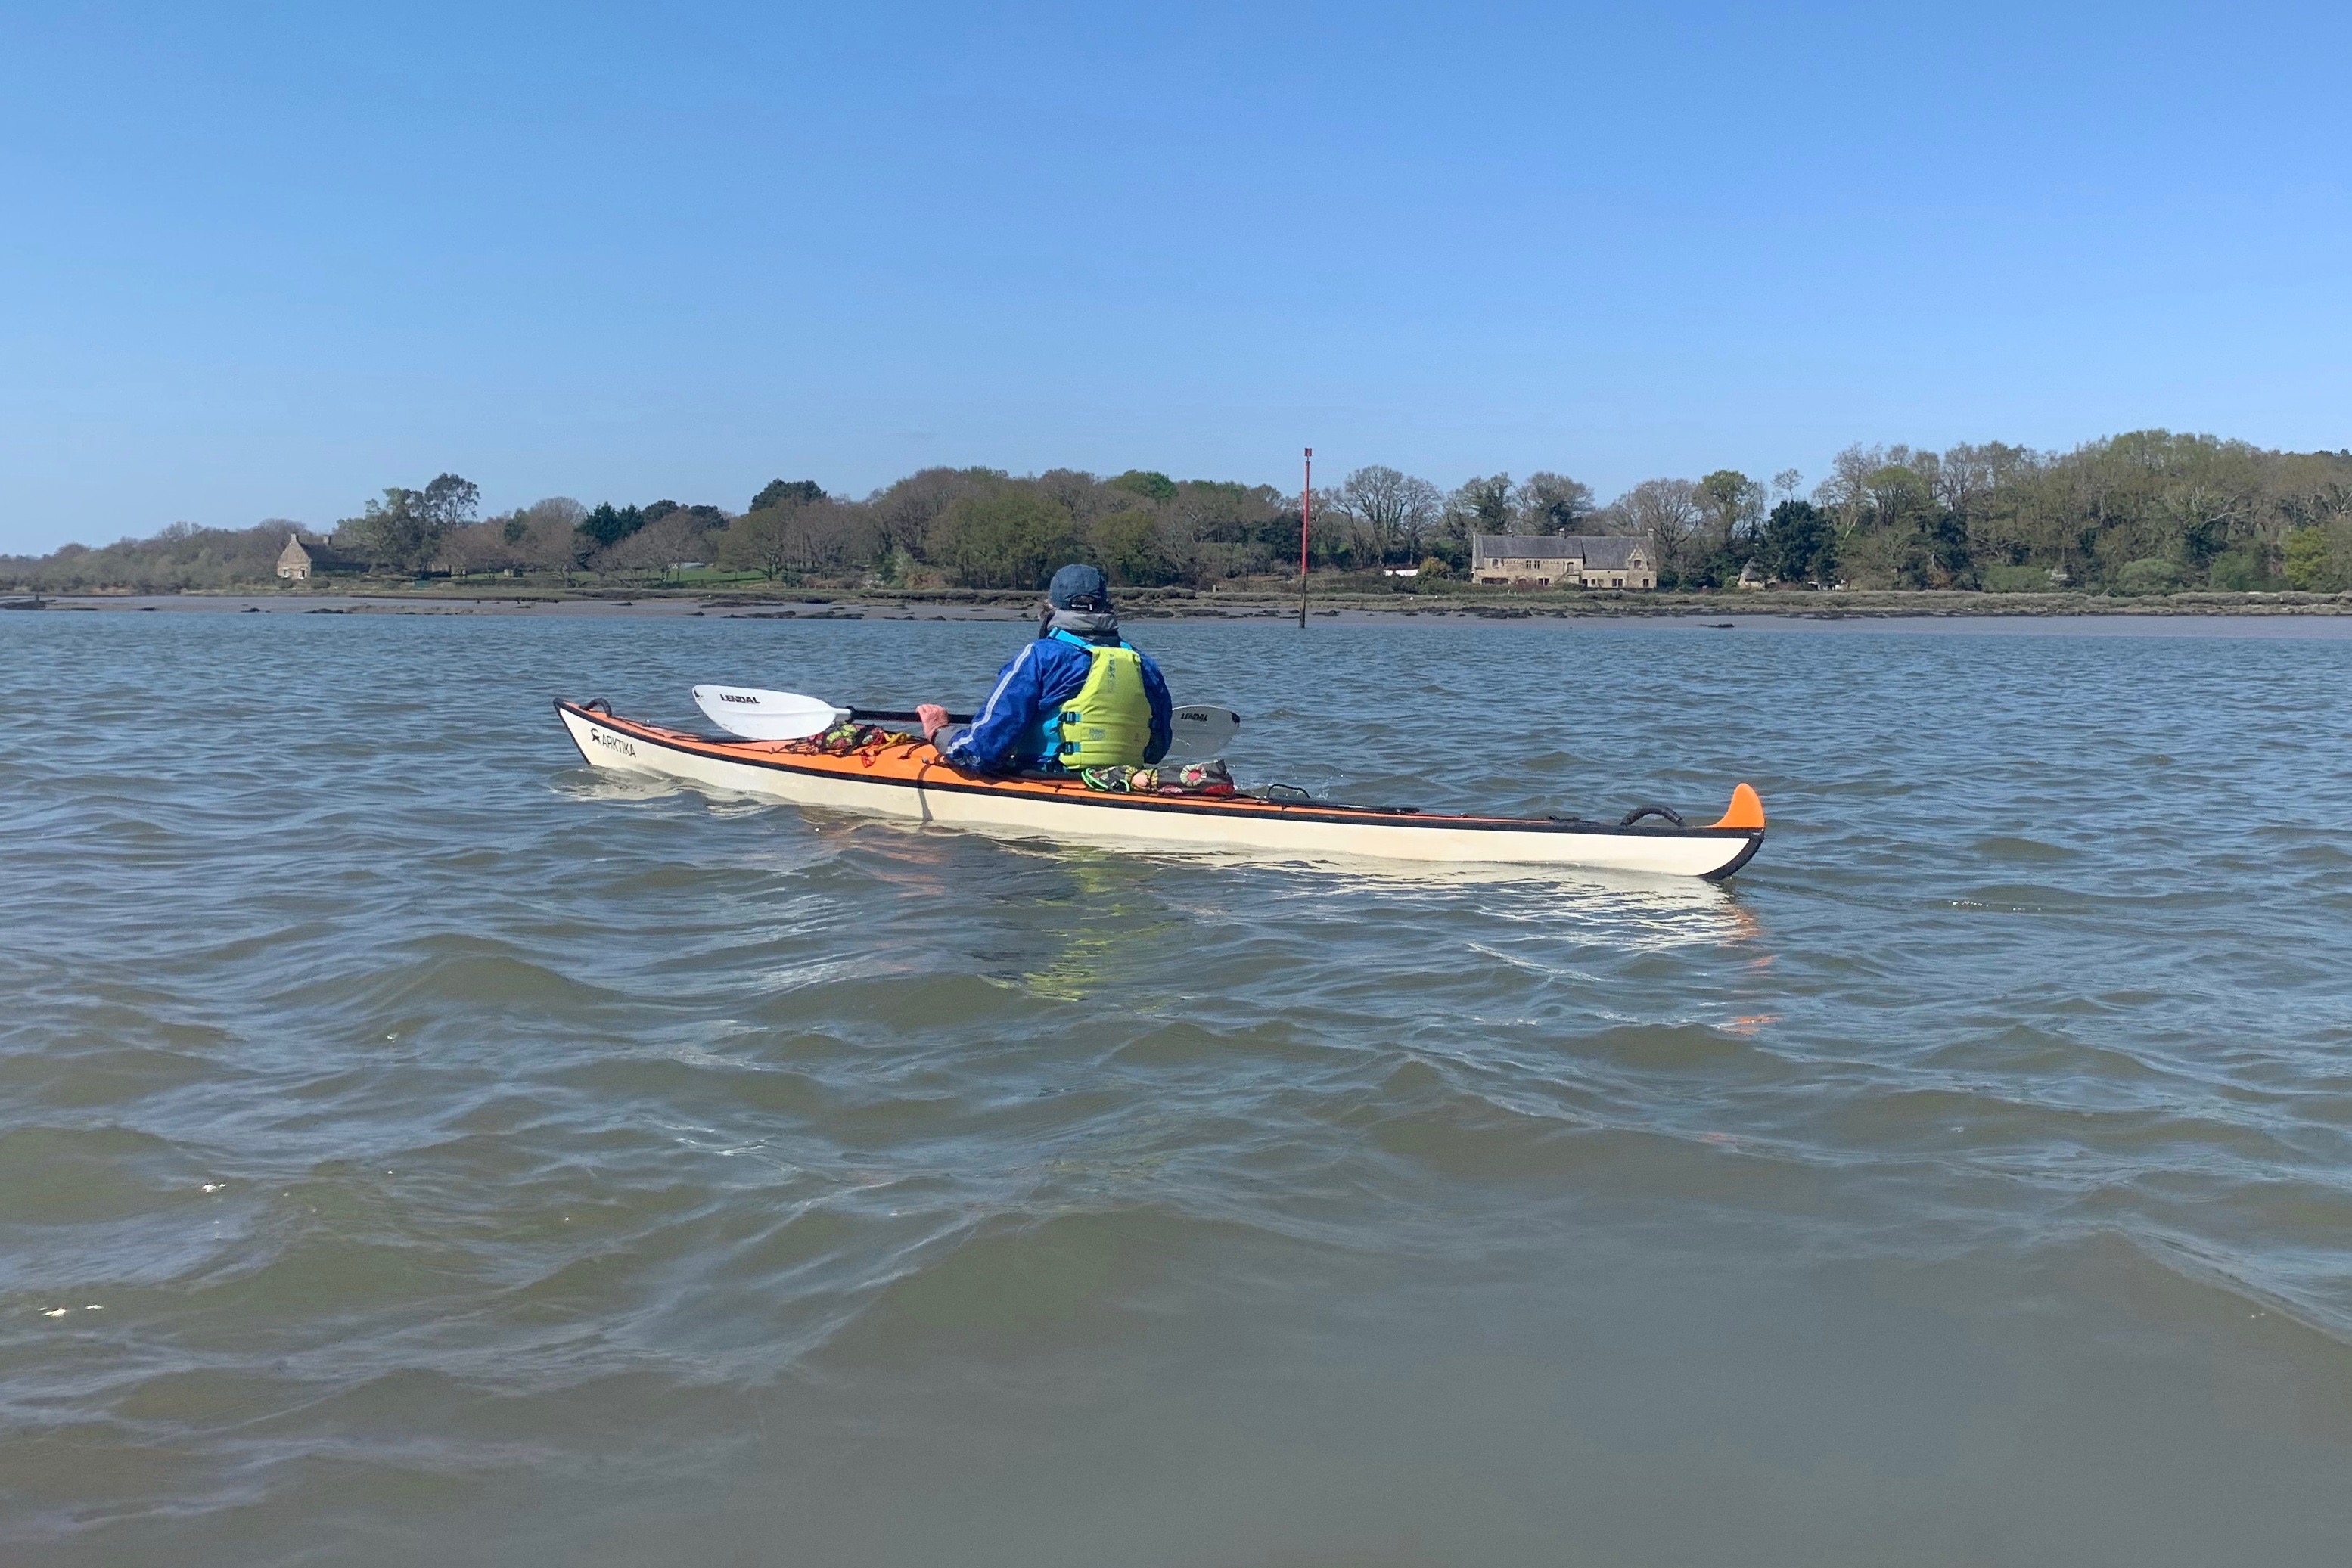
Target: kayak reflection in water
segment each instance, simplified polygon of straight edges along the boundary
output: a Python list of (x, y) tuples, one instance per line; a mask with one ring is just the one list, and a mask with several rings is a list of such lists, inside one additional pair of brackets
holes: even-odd
[(1121, 639), (1103, 572), (1090, 565), (1069, 564), (1053, 577), (1035, 639), (1003, 669), (994, 688), (970, 725), (950, 725), (944, 706), (927, 703), (917, 709), (926, 733), (947, 763), (960, 768), (995, 774), (1040, 770), (1056, 772), (1158, 762), (1171, 744), (1171, 701), (1158, 665)]

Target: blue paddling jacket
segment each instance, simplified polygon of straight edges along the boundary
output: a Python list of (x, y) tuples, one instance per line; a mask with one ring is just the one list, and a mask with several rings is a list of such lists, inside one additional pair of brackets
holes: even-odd
[[(940, 733), (940, 755), (950, 765), (980, 771), (1004, 773), (1035, 769), (1050, 765), (1048, 723), (1087, 684), (1097, 662), (1087, 641), (1062, 630), (1030, 642), (1001, 672), (995, 686), (970, 726)], [(1171, 701), (1160, 671), (1149, 656), (1139, 653), (1144, 691), (1150, 706), (1150, 740), (1143, 760), (1156, 763), (1171, 743)]]

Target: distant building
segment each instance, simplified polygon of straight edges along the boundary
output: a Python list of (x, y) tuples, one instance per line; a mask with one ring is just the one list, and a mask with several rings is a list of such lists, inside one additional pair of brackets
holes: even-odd
[(353, 572), (364, 570), (365, 563), (335, 549), (329, 542), (315, 540), (305, 542), (297, 531), (289, 533), (289, 539), (278, 560), (276, 574), (281, 580), (306, 581), (313, 576), (338, 571)]
[(1473, 535), (1471, 580), (1480, 584), (1631, 589), (1655, 589), (1655, 564), (1646, 540), (1624, 536), (1524, 535)]
[(1757, 561), (1752, 559), (1743, 565), (1736, 585), (1739, 591), (1759, 591), (1771, 586), (1772, 580)]

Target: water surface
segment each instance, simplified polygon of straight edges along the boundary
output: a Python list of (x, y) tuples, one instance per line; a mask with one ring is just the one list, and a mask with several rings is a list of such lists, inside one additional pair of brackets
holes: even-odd
[(588, 774), (546, 706), (558, 694), (682, 723), (694, 681), (735, 679), (873, 703), (974, 699), (1020, 632), (1012, 626), (613, 619), (40, 614), (0, 619), (0, 1540), (12, 1562), (1148, 1564), (2339, 1563), (2352, 1531), (2352, 999), (2344, 979), (2352, 888), (2352, 644), (2337, 623), (1806, 627), (1423, 623), (1139, 627), (1183, 700), (1226, 700), (1248, 714), (1236, 768), (1371, 800), (1603, 814), (1654, 799), (1711, 816), (1743, 777), (1773, 813), (1765, 852), (1733, 884), (1400, 874), (1116, 854), (868, 823)]

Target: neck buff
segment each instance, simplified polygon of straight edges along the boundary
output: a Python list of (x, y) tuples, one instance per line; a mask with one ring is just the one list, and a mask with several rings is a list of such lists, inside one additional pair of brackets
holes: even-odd
[(1098, 643), (1115, 642), (1118, 637), (1118, 623), (1115, 614), (1108, 612), (1087, 612), (1072, 610), (1050, 610), (1041, 620), (1038, 634), (1042, 637), (1055, 632), (1065, 632)]

